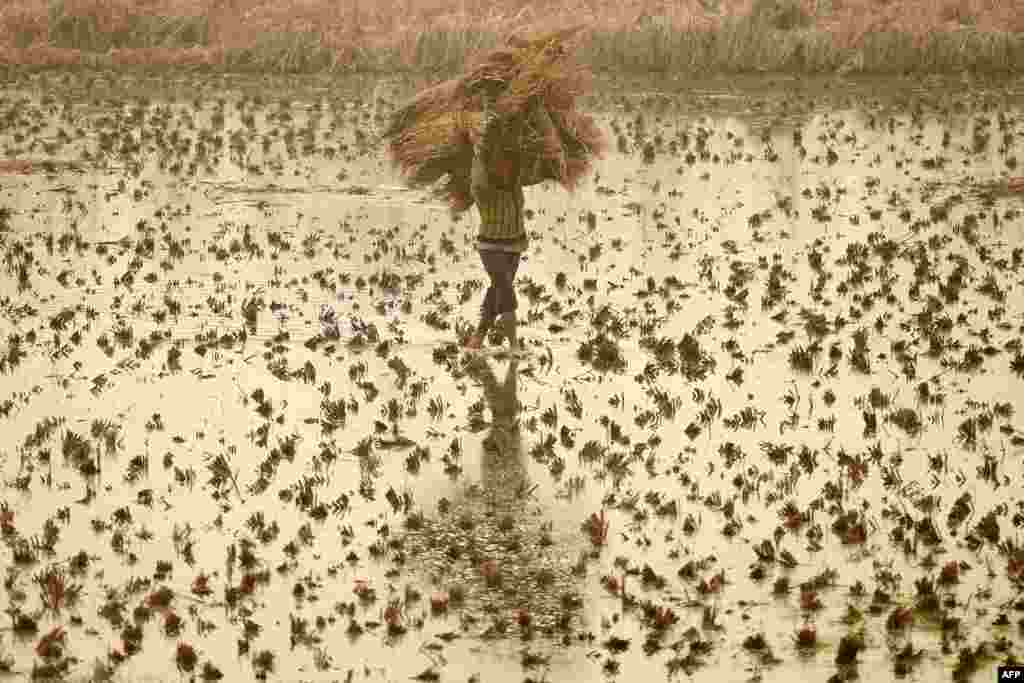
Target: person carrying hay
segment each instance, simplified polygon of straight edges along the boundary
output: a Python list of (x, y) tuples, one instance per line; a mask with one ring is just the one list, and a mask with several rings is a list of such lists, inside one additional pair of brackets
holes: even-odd
[(502, 337), (508, 340), (512, 352), (522, 351), (518, 341), (516, 312), (518, 305), (514, 284), (522, 252), (528, 247), (528, 238), (524, 223), (524, 194), (523, 189), (524, 161), (522, 147), (524, 122), (527, 117), (534, 117), (551, 126), (545, 111), (534, 98), (529, 101), (524, 113), (505, 118), (495, 112), (495, 101), (508, 85), (499, 79), (481, 82), (482, 118), (481, 130), (473, 149), (470, 190), (479, 213), (480, 223), (477, 239), (477, 249), (490, 281), (483, 300), (479, 323), (466, 342), (466, 349), (478, 350), (499, 318)]
[(415, 187), (442, 183), (433, 192), (446, 200), (453, 214), (460, 214), (476, 203), (480, 219), (476, 246), (490, 282), (481, 307), (480, 321), (465, 343), (466, 349), (480, 349), (500, 318), (499, 331), (516, 352), (522, 349), (517, 334), (515, 280), (521, 256), (529, 243), (524, 224), (524, 187), (554, 180), (571, 192), (606, 149), (605, 137), (592, 118), (575, 110), (575, 99), (587, 90), (590, 70), (573, 60), (569, 44), (583, 28), (576, 27), (552, 32), (531, 40), (510, 36), (506, 46), (487, 53), (461, 77), (429, 87), (393, 113), (391, 123), (383, 136), (390, 139), (389, 149), (393, 163)]

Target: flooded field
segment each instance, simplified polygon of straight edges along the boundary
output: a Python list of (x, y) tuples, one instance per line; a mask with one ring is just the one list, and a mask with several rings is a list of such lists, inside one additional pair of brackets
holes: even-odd
[(0, 633), (0, 680), (467, 681), (718, 680), (993, 680), (996, 664), (1016, 660), (1024, 628), (1024, 507), (1020, 493), (1024, 439), (1016, 400), (1024, 386), (1024, 196), (1005, 191), (1024, 147), (1024, 83), (916, 82), (605, 83), (583, 104), (598, 116), (613, 145), (594, 178), (573, 196), (551, 186), (527, 189), (532, 245), (517, 280), (525, 359), (467, 356), (458, 345), (475, 323), (486, 277), (473, 248), (475, 213), (456, 221), (424, 191), (405, 189), (375, 136), (413, 87), (395, 80), (269, 81), (196, 76), (152, 81), (49, 72), (9, 78), (0, 94), (0, 428), (3, 599), (10, 621)]

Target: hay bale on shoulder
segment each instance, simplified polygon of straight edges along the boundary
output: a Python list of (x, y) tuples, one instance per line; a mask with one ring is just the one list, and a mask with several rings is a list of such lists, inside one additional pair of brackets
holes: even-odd
[[(566, 41), (580, 32), (578, 28), (547, 35), (531, 41), (520, 38), (509, 39), (510, 47), (492, 51), (476, 62), (463, 77), (445, 81), (423, 91), (394, 114), (384, 136), (389, 139), (389, 150), (393, 163), (413, 186), (431, 185), (447, 178), (435, 192), (447, 201), (453, 212), (465, 211), (473, 205), (468, 183), (474, 142), (479, 130), (481, 115), (480, 84), (490, 80), (501, 80), (509, 85), (495, 104), (499, 114), (510, 117), (526, 115), (522, 145), (524, 184), (532, 185), (549, 180), (558, 182), (570, 192), (590, 169), (594, 159), (603, 156), (606, 146), (603, 135), (591, 117), (575, 110), (575, 99), (584, 93), (589, 82), (589, 71), (571, 61)], [(526, 114), (531, 99), (547, 113), (548, 117)]]

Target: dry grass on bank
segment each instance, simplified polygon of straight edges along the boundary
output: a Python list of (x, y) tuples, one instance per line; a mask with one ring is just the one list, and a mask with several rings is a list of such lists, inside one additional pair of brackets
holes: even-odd
[(596, 70), (651, 71), (830, 71), (838, 69), (872, 72), (919, 70), (934, 71), (965, 69), (1005, 71), (1024, 68), (1024, 15), (1019, 0), (682, 0), (674, 2), (586, 0), (571, 1), (395, 0), (23, 0), (0, 7), (0, 62), (11, 64), (123, 66), (167, 65), (255, 71), (310, 72), (329, 70), (426, 70), (450, 72), (461, 67), (467, 56), (495, 46), (510, 33), (541, 25), (547, 30), (584, 22), (591, 29), (581, 54)]

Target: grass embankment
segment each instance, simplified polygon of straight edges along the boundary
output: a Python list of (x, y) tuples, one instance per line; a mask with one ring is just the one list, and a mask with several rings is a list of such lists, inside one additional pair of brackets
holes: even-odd
[(709, 73), (772, 72), (807, 73), (837, 72), (885, 73), (970, 71), (1007, 72), (1024, 70), (1024, 16), (1016, 0), (683, 0), (669, 4), (654, 0), (508, 1), (499, 3), (488, 0), (395, 0), (376, 2), (320, 0), (25, 0), (0, 9), (0, 63), (45, 66), (189, 66), (228, 71), (300, 72), (343, 71), (425, 71), (448, 74), (461, 67), (467, 54), (494, 46), (510, 32), (542, 25), (545, 29), (584, 22), (592, 29), (582, 43), (582, 56), (596, 71)]

